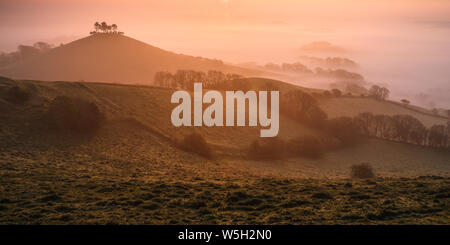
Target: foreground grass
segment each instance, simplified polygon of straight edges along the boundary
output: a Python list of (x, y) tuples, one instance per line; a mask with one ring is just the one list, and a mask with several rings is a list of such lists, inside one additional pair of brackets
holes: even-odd
[(174, 148), (167, 142), (133, 124), (118, 122), (107, 125), (97, 136), (88, 138), (71, 135), (59, 135), (31, 133), (21, 126), (23, 134), (10, 134), (4, 128), (0, 143), (0, 224), (450, 224), (450, 177), (379, 178), (368, 180), (354, 180), (341, 178), (325, 179), (286, 178), (281, 175), (257, 174), (253, 171), (245, 171), (223, 162), (210, 161)]
[(365, 181), (349, 180), (319, 180), (266, 178), (245, 180), (239, 179), (207, 179), (198, 178), (175, 180), (145, 181), (139, 178), (123, 178), (115, 176), (92, 176), (86, 175), (73, 178), (69, 176), (45, 175), (39, 176), (31, 175), (26, 179), (18, 178), (13, 173), (6, 174), (2, 171), (1, 181), (0, 216), (0, 224), (449, 224), (450, 179), (437, 177), (423, 177), (408, 179), (377, 179)]

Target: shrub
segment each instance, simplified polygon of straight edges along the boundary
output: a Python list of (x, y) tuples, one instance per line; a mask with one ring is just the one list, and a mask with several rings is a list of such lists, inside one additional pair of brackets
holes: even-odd
[(249, 148), (248, 154), (249, 158), (256, 160), (270, 160), (281, 159), (284, 155), (284, 151), (285, 145), (283, 141), (277, 138), (265, 138), (267, 139), (252, 142), (252, 143)]
[(22, 105), (26, 103), (30, 98), (31, 96), (29, 92), (17, 86), (14, 86), (7, 90), (5, 99), (9, 102), (13, 103), (14, 104), (18, 104)]
[(313, 194), (312, 195), (311, 197), (313, 198), (320, 199), (333, 199), (333, 196), (327, 192), (317, 192)]
[(315, 137), (311, 136), (304, 136), (306, 137), (301, 137), (293, 139), (288, 142), (287, 149), (291, 155), (298, 156), (306, 157), (315, 159), (320, 158), (323, 154), (323, 147), (321, 143)]
[(197, 133), (193, 133), (189, 135), (186, 135), (182, 141), (181, 141), (180, 145), (183, 150), (196, 153), (202, 156), (207, 158), (211, 158), (212, 156), (212, 152), (210, 147), (206, 141), (203, 137), (203, 136)]
[(95, 103), (76, 98), (72, 98), (64, 96), (57, 96), (51, 103), (48, 109), (47, 113), (50, 125), (59, 130), (67, 130), (82, 133), (93, 133), (101, 127), (105, 119), (104, 115), (99, 109)]
[(351, 170), (351, 176), (352, 178), (365, 179), (374, 178), (375, 176), (374, 172), (372, 168), (369, 164), (365, 163), (360, 164), (352, 165)]
[(410, 104), (410, 101), (406, 99), (403, 99), (401, 100), (402, 104), (406, 105), (405, 106)]

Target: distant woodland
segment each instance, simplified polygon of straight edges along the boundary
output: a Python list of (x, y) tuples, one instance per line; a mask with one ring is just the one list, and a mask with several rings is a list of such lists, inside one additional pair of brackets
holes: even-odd
[(35, 44), (31, 46), (27, 45), (18, 45), (17, 50), (9, 53), (0, 53), (0, 67), (15, 63), (29, 58), (41, 53), (43, 53), (49, 50), (54, 47), (52, 45), (45, 42), (36, 42)]

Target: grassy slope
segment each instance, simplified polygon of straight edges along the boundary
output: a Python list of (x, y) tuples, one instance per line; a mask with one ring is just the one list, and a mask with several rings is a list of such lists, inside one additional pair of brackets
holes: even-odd
[[(273, 176), (269, 171), (263, 175), (244, 168), (230, 166), (223, 162), (211, 162), (171, 147), (170, 143), (145, 130), (132, 121), (118, 120), (109, 123), (92, 139), (69, 134), (61, 136), (42, 134), (17, 123), (22, 133), (12, 137), (2, 137), (0, 144), (0, 224), (7, 224), (304, 224), (418, 224), (449, 224), (448, 211), (449, 179), (432, 177), (405, 179), (379, 178), (371, 181), (294, 178)], [(27, 119), (20, 112), (15, 119)], [(1, 117), (2, 122), (8, 119)]]
[[(410, 115), (418, 119), (427, 127), (437, 124), (441, 124), (445, 125), (449, 119), (442, 116), (438, 116), (432, 115), (432, 112), (424, 108), (412, 105), (406, 106), (393, 101), (382, 101), (367, 97), (349, 96), (343, 96), (339, 97), (334, 97), (330, 98), (324, 97), (319, 97), (318, 99), (320, 107), (328, 114), (329, 118), (344, 116), (348, 116), (352, 117), (364, 112), (370, 112), (374, 114), (381, 114), (390, 115), (403, 114)], [(247, 78), (244, 82), (251, 84), (251, 88), (264, 88), (264, 84), (271, 83), (275, 89), (285, 92), (296, 89), (300, 89), (306, 92), (322, 92), (321, 90), (297, 86), (292, 84), (270, 79), (258, 78)]]
[[(344, 149), (326, 154), (322, 160), (296, 158), (272, 162), (253, 162), (237, 158), (236, 154), (254, 138), (258, 138), (259, 130), (248, 128), (224, 128), (196, 129), (225, 154), (219, 159), (211, 161), (179, 150), (167, 139), (176, 135), (191, 132), (193, 128), (175, 128), (169, 124), (171, 106), (168, 102), (173, 90), (162, 88), (86, 83), (10, 81), (2, 81), (0, 89), (17, 84), (33, 92), (34, 96), (26, 106), (13, 106), (0, 99), (0, 209), (0, 223), (153, 223), (230, 223), (235, 224), (266, 223), (441, 223), (448, 224), (448, 178), (377, 179), (373, 182), (346, 180), (350, 164), (369, 161), (381, 177), (411, 177), (421, 175), (449, 175), (448, 153), (432, 151), (424, 148), (375, 140), (369, 140), (356, 148)], [(41, 129), (37, 119), (52, 97), (65, 94), (95, 100), (110, 118), (107, 125), (93, 137), (54, 134)], [(285, 138), (292, 137), (292, 133), (320, 135), (283, 117), (280, 135)], [(309, 176), (321, 179), (308, 180)]]
[[(349, 166), (356, 163), (369, 162), (384, 176), (412, 176), (426, 174), (442, 174), (447, 175), (450, 171), (450, 167), (447, 163), (449, 154), (420, 147), (377, 140), (367, 140), (357, 147), (327, 153), (323, 159), (313, 160), (298, 158), (283, 160), (276, 164), (239, 160), (234, 159), (244, 154), (252, 141), (259, 138), (259, 129), (251, 127), (174, 127), (170, 122), (171, 109), (176, 105), (168, 103), (174, 90), (164, 88), (141, 86), (92, 83), (43, 82), (17, 81), (19, 85), (27, 88), (35, 93), (31, 103), (37, 107), (46, 105), (53, 98), (58, 95), (65, 95), (81, 97), (96, 102), (103, 111), (107, 112), (108, 118), (112, 121), (117, 120), (122, 121), (132, 119), (133, 123), (169, 142), (172, 139), (179, 139), (184, 135), (195, 131), (203, 135), (208, 142), (213, 145), (221, 161), (230, 167), (247, 171), (265, 174), (286, 175), (296, 177), (333, 177), (341, 177), (348, 176)], [(323, 133), (298, 124), (286, 117), (280, 117), (280, 137), (285, 140), (302, 135), (314, 135), (321, 138)], [(293, 89), (294, 86), (277, 81), (260, 79), (247, 79), (253, 88), (257, 88), (271, 82), (282, 91)], [(390, 106), (392, 104), (367, 99), (363, 99), (375, 104), (372, 107)], [(339, 98), (341, 99), (330, 99), (336, 102), (334, 106), (340, 101), (357, 100), (353, 99)], [(349, 111), (344, 103), (340, 112)], [(355, 106), (347, 106), (355, 111)], [(395, 109), (402, 110), (401, 106)]]
[(448, 120), (442, 117), (433, 116), (428, 113), (424, 109), (420, 109), (410, 106), (408, 107), (388, 101), (381, 101), (370, 98), (352, 97), (342, 97), (340, 98), (324, 98), (320, 100), (320, 105), (329, 116), (331, 118), (341, 116), (355, 116), (360, 113), (369, 111), (375, 114), (383, 114), (387, 115), (404, 114), (413, 116), (422, 122), (426, 127), (430, 127), (435, 124), (441, 124), (445, 125)]
[[(96, 102), (103, 111), (107, 112), (109, 119), (132, 118), (144, 124), (148, 127), (160, 133), (169, 138), (185, 135), (194, 131), (198, 131), (205, 136), (208, 141), (220, 148), (221, 147), (239, 149), (250, 144), (255, 139), (259, 138), (259, 129), (250, 127), (213, 127), (209, 128), (205, 127), (198, 128), (190, 127), (174, 127), (170, 122), (170, 118), (172, 110), (176, 105), (170, 103), (170, 97), (175, 90), (171, 89), (154, 87), (127, 85), (120, 85), (96, 83), (38, 82), (27, 81), (23, 82), (17, 81), (25, 87), (33, 87), (41, 101), (49, 101), (59, 95), (64, 95), (84, 98)], [(316, 134), (320, 134), (320, 132), (316, 132), (294, 122), (287, 118), (281, 117), (280, 135), (284, 138), (289, 138), (309, 133)]]

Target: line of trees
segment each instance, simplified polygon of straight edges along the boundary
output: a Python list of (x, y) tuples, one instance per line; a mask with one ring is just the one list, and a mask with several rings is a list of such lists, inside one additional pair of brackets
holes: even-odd
[[(343, 117), (328, 119), (328, 115), (320, 108), (316, 99), (309, 94), (300, 90), (294, 90), (282, 95), (280, 101), (280, 112), (284, 115), (289, 117), (297, 122), (322, 131), (326, 133), (339, 141), (341, 146), (354, 146), (358, 141), (359, 137), (358, 132), (353, 122), (353, 119), (349, 117)], [(330, 142), (321, 142), (327, 147)]]
[(395, 115), (391, 116), (385, 115), (375, 115), (369, 112), (362, 113), (355, 117), (341, 117), (329, 119), (326, 113), (322, 111), (314, 97), (300, 90), (294, 90), (282, 95), (280, 101), (280, 112), (302, 124), (321, 130), (337, 139), (345, 146), (349, 146), (357, 144), (359, 136), (366, 136), (406, 143), (436, 148), (450, 148), (450, 121), (445, 125), (434, 125), (429, 128), (425, 127), (419, 120), (412, 116), (408, 115)]
[(265, 65), (264, 66), (265, 69), (276, 71), (290, 72), (295, 73), (310, 74), (314, 73), (313, 70), (310, 69), (306, 66), (299, 62), (295, 62), (297, 63), (283, 63), (280, 65), (273, 63), (268, 63)]
[(358, 68), (358, 64), (354, 61), (347, 58), (337, 57), (333, 57), (321, 58), (309, 56), (304, 56), (300, 57), (300, 59), (307, 64), (312, 67), (319, 67), (333, 69), (354, 69)]
[(293, 63), (282, 63), (281, 65), (273, 63), (267, 63), (263, 68), (274, 71), (281, 72), (286, 72), (298, 74), (311, 75), (315, 75), (327, 77), (331, 77), (336, 78), (342, 80), (351, 81), (355, 80), (359, 81), (363, 81), (364, 77), (358, 73), (352, 72), (342, 69), (332, 69), (330, 68), (326, 69), (319, 67), (314, 68), (316, 69), (310, 69), (305, 65), (299, 62)]
[(116, 24), (108, 25), (105, 21), (101, 22), (102, 23), (96, 22), (94, 24), (94, 31), (91, 31), (90, 34), (93, 35), (93, 34), (106, 33), (120, 34), (120, 35), (124, 34), (123, 32), (119, 31), (118, 32), (118, 27)]
[(395, 141), (437, 148), (450, 148), (450, 122), (447, 122), (447, 125), (434, 125), (427, 129), (419, 120), (409, 115), (396, 115), (392, 116), (384, 115), (375, 115), (369, 112), (364, 112), (355, 117), (353, 120), (354, 125), (358, 130), (360, 134)]
[(242, 78), (242, 75), (227, 73), (227, 74), (220, 71), (211, 70), (205, 73), (206, 72), (191, 70), (178, 70), (174, 73), (166, 72), (157, 72), (154, 77), (154, 81), (157, 86), (173, 88), (179, 88), (189, 90), (193, 90), (193, 83), (202, 83), (204, 88), (207, 89), (225, 90), (231, 88), (233, 84), (232, 81)]
[[(384, 115), (375, 115), (369, 112), (362, 113), (355, 117), (341, 117), (329, 119), (327, 114), (320, 107), (315, 97), (301, 90), (293, 90), (291, 91), (283, 92), (280, 98), (280, 113), (304, 125), (324, 131), (329, 135), (339, 140), (343, 146), (351, 146), (357, 144), (359, 136), (369, 136), (394, 141), (438, 148), (450, 148), (450, 122), (445, 125), (434, 125), (428, 129), (417, 119), (409, 115), (396, 115), (392, 116)], [(194, 82), (202, 82), (205, 88), (209, 89), (224, 90), (241, 90), (245, 91), (251, 89), (250, 85), (241, 80), (241, 76), (234, 74), (228, 74), (218, 71), (211, 71), (205, 72), (190, 70), (179, 70), (173, 74), (169, 72), (157, 72), (155, 75), (155, 84), (163, 87), (178, 88), (192, 90)], [(378, 99), (385, 99), (389, 94), (389, 90), (375, 85), (372, 90)], [(339, 92), (334, 91), (335, 95)]]

